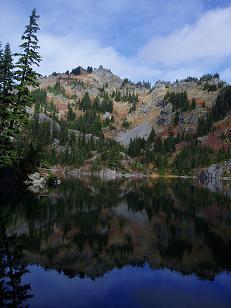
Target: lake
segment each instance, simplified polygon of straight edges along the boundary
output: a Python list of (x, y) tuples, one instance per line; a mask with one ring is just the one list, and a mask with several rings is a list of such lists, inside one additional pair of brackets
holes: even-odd
[(171, 181), (129, 180), (103, 181), (98, 178), (67, 179), (59, 186), (39, 196), (28, 193), (11, 200), (2, 202), (0, 210), (1, 233), (0, 238), (0, 306), (33, 307), (115, 307), (230, 307), (231, 303), (231, 199), (226, 189), (225, 193), (213, 191), (188, 181), (178, 180)]

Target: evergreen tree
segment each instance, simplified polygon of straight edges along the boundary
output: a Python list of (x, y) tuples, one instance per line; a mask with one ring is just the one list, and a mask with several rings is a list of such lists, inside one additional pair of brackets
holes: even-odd
[(79, 108), (84, 111), (86, 111), (90, 109), (91, 109), (91, 100), (88, 92), (85, 92), (85, 93), (80, 103)]
[(154, 142), (156, 135), (155, 131), (152, 127), (152, 129), (147, 141), (148, 141), (148, 144), (152, 144)]
[(3, 53), (1, 41), (0, 42), (0, 94), (2, 90), (2, 78), (3, 80), (2, 76), (2, 72), (3, 66), (2, 68), (3, 62)]
[(180, 113), (177, 111), (176, 111), (173, 122), (174, 126), (177, 126), (178, 125)]
[(212, 116), (214, 121), (218, 121), (224, 118), (231, 110), (231, 86), (228, 86), (221, 90), (222, 91), (218, 94), (215, 105), (213, 108), (212, 112)]
[(128, 118), (124, 118), (123, 123), (122, 121), (122, 126), (127, 129), (128, 127), (129, 129), (129, 123), (127, 119)]
[(81, 73), (81, 67), (79, 66), (76, 68), (72, 69), (71, 74), (78, 75), (82, 74)]
[(13, 103), (14, 99), (13, 91), (14, 85), (14, 76), (13, 67), (14, 69), (12, 54), (11, 52), (9, 43), (7, 43), (5, 47), (4, 51), (1, 56), (0, 64), (1, 68), (0, 93), (0, 116), (1, 122), (0, 131), (1, 135), (6, 133), (6, 129), (8, 128), (9, 122), (10, 109)]
[(191, 107), (188, 99), (187, 92), (185, 91), (182, 92), (177, 92), (179, 93), (171, 92), (166, 94), (164, 98), (165, 103), (171, 103), (173, 107), (173, 111), (177, 111), (178, 110), (182, 112), (190, 111)]
[(89, 66), (88, 65), (87, 70), (88, 73), (92, 73), (93, 72), (93, 68)]
[(30, 86), (35, 87), (39, 85), (37, 79), (40, 75), (35, 71), (33, 67), (39, 65), (41, 58), (37, 50), (39, 49), (38, 42), (37, 33), (40, 28), (39, 27), (37, 22), (39, 18), (34, 8), (30, 17), (29, 23), (26, 27), (24, 34), (22, 35), (22, 39), (23, 43), (19, 46), (22, 50), (22, 52), (16, 54), (19, 58), (16, 64), (16, 80), (18, 81), (17, 90), (18, 91), (17, 96), (16, 103), (14, 107), (13, 114), (14, 117), (11, 122), (11, 127), (21, 125), (21, 123), (25, 123), (27, 119), (26, 110), (26, 106), (30, 106), (31, 102), (31, 96), (28, 87)]
[(191, 108), (192, 110), (196, 109), (196, 102), (195, 98), (192, 99)]
[(0, 51), (0, 165), (6, 165), (11, 164), (15, 157), (15, 153), (12, 148), (10, 137), (12, 135), (12, 131), (9, 129), (11, 118), (11, 110), (14, 100), (13, 89), (14, 85), (13, 61), (9, 43), (7, 43), (5, 47), (4, 52)]
[(68, 105), (67, 120), (69, 122), (74, 122), (76, 119), (76, 115), (71, 107), (71, 106), (69, 103)]

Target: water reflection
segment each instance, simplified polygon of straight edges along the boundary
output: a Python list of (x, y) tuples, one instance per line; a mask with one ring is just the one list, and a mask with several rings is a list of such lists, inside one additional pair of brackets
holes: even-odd
[(0, 306), (15, 307), (23, 307), (22, 304), (29, 299), (34, 296), (30, 293), (31, 289), (30, 284), (26, 283), (22, 281), (24, 275), (28, 273), (29, 271), (26, 264), (21, 264), (20, 261), (23, 255), (22, 252), (22, 247), (17, 245), (14, 237), (6, 238), (5, 233), (4, 226), (2, 226), (0, 240), (0, 302)]
[(231, 200), (221, 194), (213, 193), (208, 190), (183, 181), (161, 181), (157, 182), (120, 180), (113, 182), (103, 182), (98, 179), (86, 178), (81, 180), (75, 179), (66, 180), (60, 187), (38, 198), (27, 194), (14, 205), (1, 205), (1, 220), (3, 228), (1, 239), (0, 297), (14, 301), (18, 300), (18, 304), (31, 296), (29, 284), (21, 284), (21, 278), (26, 273), (28, 264), (39, 265), (47, 269), (53, 269), (71, 278), (75, 277), (95, 279), (116, 268), (122, 268), (127, 265), (142, 265), (147, 264), (154, 269), (168, 268), (186, 275), (195, 274), (202, 279), (212, 280), (220, 273), (231, 268)]

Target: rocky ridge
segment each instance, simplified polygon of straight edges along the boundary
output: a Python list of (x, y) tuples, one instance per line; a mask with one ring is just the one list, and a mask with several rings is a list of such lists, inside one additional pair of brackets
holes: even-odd
[[(66, 95), (56, 95), (48, 92), (48, 101), (55, 104), (59, 112), (60, 116), (64, 116), (67, 111), (68, 104), (76, 105), (76, 99), (80, 99), (87, 91), (93, 99), (99, 94), (101, 88), (104, 87), (105, 91), (109, 93), (116, 90), (123, 91), (134, 91), (138, 96), (139, 100), (135, 111), (129, 112), (130, 107), (128, 103), (124, 102), (113, 102), (114, 109), (113, 114), (115, 121), (114, 130), (109, 132), (105, 132), (107, 136), (114, 138), (124, 145), (128, 145), (130, 139), (137, 137), (145, 137), (149, 134), (152, 127), (158, 132), (162, 132), (172, 125), (174, 115), (171, 104), (165, 104), (164, 100), (165, 96), (168, 92), (181, 92), (186, 91), (190, 102), (195, 98), (196, 104), (196, 109), (189, 112), (183, 112), (181, 116), (181, 120), (179, 124), (181, 130), (187, 132), (193, 131), (197, 125), (198, 119), (206, 115), (208, 109), (214, 105), (219, 90), (209, 92), (204, 89), (206, 82), (191, 81), (177, 81), (173, 83), (160, 81), (156, 82), (152, 89), (148, 89), (130, 82), (124, 84), (123, 80), (119, 77), (113, 74), (111, 71), (100, 66), (99, 68), (93, 70), (92, 74), (85, 74), (76, 75), (57, 74), (57, 76), (50, 76), (40, 79), (40, 87), (46, 89), (50, 86), (54, 86), (58, 80), (65, 91)], [(208, 82), (211, 85), (225, 84), (218, 78), (214, 78)], [(129, 128), (125, 131), (122, 125), (122, 120), (127, 117), (129, 124)], [(77, 108), (77, 114), (82, 114)]]
[[(47, 102), (54, 104), (58, 111), (58, 115), (60, 119), (66, 116), (68, 110), (68, 106), (72, 106), (77, 118), (83, 115), (84, 113), (79, 106), (79, 102), (87, 92), (92, 101), (104, 90), (113, 101), (113, 109), (112, 113), (108, 112), (100, 115), (102, 122), (108, 120), (109, 122), (113, 120), (112, 125), (103, 128), (103, 133), (105, 138), (112, 138), (127, 148), (131, 140), (137, 137), (147, 139), (152, 129), (165, 140), (171, 132), (176, 136), (178, 134), (195, 134), (200, 120), (206, 117), (208, 112), (214, 105), (219, 92), (223, 87), (228, 86), (216, 75), (211, 75), (205, 76), (199, 79), (193, 78), (189, 78), (171, 83), (170, 82), (158, 81), (151, 87), (144, 83), (134, 83), (126, 79), (122, 79), (111, 72), (111, 71), (100, 66), (91, 73), (84, 71), (78, 75), (70, 74), (57, 74), (48, 76), (40, 79), (40, 88), (47, 90)], [(220, 123), (216, 124), (215, 129), (212, 134), (198, 138), (200, 142), (216, 151), (224, 147), (228, 143), (221, 140), (222, 135), (228, 136), (229, 132), (229, 121), (225, 119)], [(195, 104), (194, 108), (179, 113), (177, 126), (174, 122), (177, 113), (174, 109), (174, 106), (166, 100), (167, 93), (187, 93), (188, 101), (190, 105)], [(118, 100), (111, 94), (116, 92), (127, 93), (134, 93), (138, 98), (135, 107), (128, 101), (124, 100)], [(48, 122), (59, 130), (58, 123), (54, 123), (52, 119), (49, 119), (49, 115), (40, 113), (39, 120)], [(55, 93), (49, 90), (58, 83), (62, 90), (60, 93)], [(181, 150), (188, 142), (184, 142), (176, 146), (177, 151)], [(73, 133), (78, 137), (80, 132), (76, 130), (69, 130), (69, 134)], [(86, 134), (86, 138), (91, 138), (92, 134)], [(125, 118), (127, 122), (127, 127), (123, 125)], [(58, 139), (55, 145), (59, 145)]]

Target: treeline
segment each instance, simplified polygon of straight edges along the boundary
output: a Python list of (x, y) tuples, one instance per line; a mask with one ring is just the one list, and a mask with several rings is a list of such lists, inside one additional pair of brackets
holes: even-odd
[(15, 148), (20, 159), (24, 156), (24, 168), (40, 166), (48, 166), (56, 164), (70, 165), (78, 167), (82, 166), (87, 160), (97, 153), (98, 158), (91, 163), (94, 170), (100, 169), (103, 165), (112, 168), (117, 168), (120, 164), (122, 148), (117, 142), (110, 140), (105, 140), (102, 129), (103, 124), (97, 114), (94, 110), (87, 110), (83, 115), (78, 118), (72, 106), (69, 104), (66, 116), (60, 119), (55, 112), (48, 111), (52, 105), (46, 101), (46, 90), (36, 89), (32, 94), (35, 99), (35, 111), (34, 115), (29, 122), (26, 129), (21, 132), (18, 137)]
[(190, 111), (196, 108), (196, 103), (194, 99), (191, 104), (190, 104), (186, 90), (182, 92), (169, 92), (165, 95), (164, 100), (165, 104), (170, 103), (171, 103), (173, 107), (173, 111), (177, 111), (184, 112)]
[(47, 87), (47, 91), (54, 94), (55, 95), (61, 95), (65, 97), (66, 97), (66, 93), (64, 88), (61, 84), (61, 81), (59, 80), (57, 80), (55, 84), (53, 86), (49, 86)]
[(137, 87), (141, 88), (143, 87), (149, 90), (152, 88), (151, 82), (147, 81), (142, 81), (142, 82), (140, 81), (136, 83), (131, 82), (131, 80), (127, 78), (125, 78), (122, 83), (121, 85), (121, 89), (127, 86), (128, 85)]
[(72, 74), (77, 75), (79, 75), (84, 71), (88, 72), (86, 73), (91, 73), (93, 72), (93, 68), (90, 66), (89, 65), (85, 71), (81, 66), (79, 66), (77, 67), (72, 69), (71, 72), (69, 73), (69, 71), (66, 72), (66, 74), (70, 74), (70, 73)]
[(47, 103), (47, 93), (46, 89), (42, 89), (38, 88), (30, 92), (34, 103), (34, 112), (37, 113), (43, 113), (47, 115), (52, 117), (53, 119), (58, 120), (58, 111), (53, 101), (52, 101), (49, 103)]
[(55, 121), (40, 120), (38, 114), (35, 114), (26, 130), (21, 133), (17, 142), (17, 152), (20, 157), (24, 157), (24, 167), (27, 168), (39, 166), (48, 166), (58, 164), (81, 166), (85, 160), (91, 157), (91, 151), (95, 151), (99, 145), (98, 140), (92, 137), (87, 139), (84, 134), (78, 134), (78, 136), (70, 129), (68, 129), (68, 123), (65, 121), (61, 121), (59, 126)]
[[(199, 141), (195, 141), (195, 137), (190, 134), (179, 134), (175, 137), (170, 131), (170, 135), (165, 139), (163, 139), (152, 130), (147, 140), (143, 138), (136, 138), (130, 141), (127, 151), (128, 155), (134, 158), (141, 163), (145, 165), (153, 164), (156, 169), (160, 172), (166, 171), (170, 171), (176, 174), (183, 175), (183, 174), (190, 175), (192, 174), (194, 169), (207, 166), (213, 163), (217, 163), (223, 160), (231, 158), (231, 150), (226, 150), (222, 149), (217, 152), (207, 147), (201, 145)], [(182, 142), (185, 142), (182, 150), (176, 153), (176, 145)]]
[[(67, 122), (68, 127), (72, 129), (78, 130), (82, 133), (88, 134), (92, 134), (99, 137), (103, 135), (102, 128), (102, 124), (99, 116), (92, 110), (87, 110), (84, 115), (79, 117), (78, 119), (74, 118), (72, 120)], [(69, 106), (67, 117), (71, 117), (69, 116), (71, 112)]]
[(231, 109), (231, 86), (226, 86), (228, 87), (223, 88), (218, 95), (214, 106), (213, 106), (211, 111), (207, 113), (206, 117), (200, 119), (198, 123), (197, 135), (200, 136), (206, 135), (212, 128), (214, 123), (223, 119), (230, 113)]
[(154, 129), (152, 129), (150, 134), (146, 141), (144, 138), (135, 138), (130, 141), (128, 149), (128, 154), (132, 157), (137, 157), (144, 153), (145, 157), (146, 155), (145, 162), (150, 162), (152, 153), (169, 154), (175, 152), (176, 148), (176, 144), (178, 144), (184, 141), (186, 142), (190, 142), (194, 140), (194, 136), (190, 134), (181, 133), (183, 134), (177, 134), (177, 136), (174, 136), (173, 132), (169, 131), (169, 135), (167, 138), (163, 139), (158, 135), (155, 133)]
[(127, 102), (131, 104), (130, 112), (134, 111), (136, 110), (136, 106), (139, 101), (138, 94), (134, 94), (136, 93), (127, 89), (124, 93), (124, 91), (117, 90), (115, 91), (113, 90), (111, 97), (115, 99), (116, 102)]
[(172, 170), (177, 174), (181, 174), (192, 175), (194, 169), (197, 169), (201, 167), (205, 167), (210, 165), (214, 163), (218, 163), (227, 159), (231, 159), (231, 150), (226, 150), (222, 149), (217, 152), (214, 151), (208, 147), (201, 145), (199, 141), (194, 141), (189, 144), (185, 146), (182, 150), (176, 157), (172, 166)]
[(200, 77), (201, 78), (193, 77), (190, 76), (182, 80), (182, 81), (189, 82), (194, 82), (199, 83), (212, 81), (214, 79), (219, 79), (220, 77), (221, 76), (217, 73), (213, 74), (205, 74)]
[(79, 102), (79, 109), (83, 111), (92, 110), (96, 112), (102, 113), (106, 113), (107, 112), (112, 113), (113, 111), (113, 102), (109, 95), (106, 91), (101, 91), (101, 93), (92, 101), (90, 97), (88, 92), (85, 92), (84, 96), (83, 97)]
[[(96, 112), (103, 113), (107, 112), (112, 113), (113, 111), (113, 99), (118, 102), (127, 102), (131, 104), (130, 111), (136, 111), (136, 105), (139, 100), (138, 95), (131, 91), (127, 89), (126, 91), (112, 90), (114, 91), (110, 94), (104, 89), (108, 86), (106, 83), (105, 87), (99, 88), (99, 93), (93, 101), (90, 97), (89, 92), (86, 91), (83, 97), (78, 101), (79, 109), (83, 111), (92, 110)], [(61, 95), (65, 97), (67, 96), (64, 88), (62, 85), (60, 80), (57, 80), (53, 86), (48, 86), (47, 91), (56, 95)], [(71, 81), (70, 84), (73, 87), (79, 85), (85, 88), (85, 84), (81, 81)], [(76, 96), (72, 98), (76, 100)]]
[(91, 165), (94, 170), (99, 170), (103, 167), (116, 168), (120, 166), (122, 148), (116, 141), (110, 140), (105, 140), (102, 131), (101, 122), (91, 111), (87, 111), (83, 118), (76, 122), (74, 116), (68, 113), (66, 119), (62, 119), (58, 123), (51, 118), (45, 119), (41, 119), (39, 114), (35, 113), (26, 130), (25, 130), (20, 134), (16, 144), (16, 148), (19, 158), (23, 157), (24, 168), (27, 168), (39, 166), (51, 166), (57, 164), (69, 165), (77, 167), (81, 166), (89, 159), (96, 155), (96, 159), (92, 160)]

